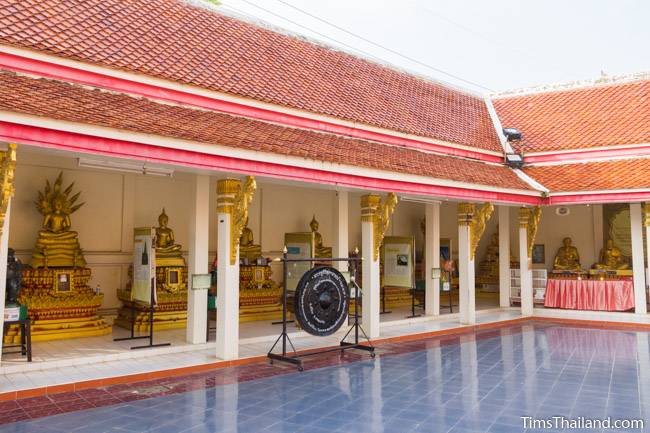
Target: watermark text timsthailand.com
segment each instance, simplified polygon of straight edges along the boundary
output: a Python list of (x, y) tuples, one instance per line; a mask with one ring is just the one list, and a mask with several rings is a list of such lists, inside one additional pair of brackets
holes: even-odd
[(609, 417), (603, 418), (588, 418), (582, 417), (570, 418), (562, 416), (555, 416), (544, 418), (536, 418), (528, 416), (522, 416), (523, 426), (526, 429), (610, 429), (614, 430), (621, 429), (637, 429), (641, 431), (645, 425), (645, 420), (641, 419), (617, 419)]

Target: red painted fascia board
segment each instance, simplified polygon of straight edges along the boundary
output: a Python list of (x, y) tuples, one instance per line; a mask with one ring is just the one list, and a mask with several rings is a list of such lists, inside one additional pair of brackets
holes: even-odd
[(579, 161), (584, 161), (594, 159), (641, 156), (650, 156), (650, 145), (643, 145), (631, 148), (609, 149), (583, 149), (567, 152), (538, 155), (525, 155), (525, 160), (527, 164), (554, 162)]
[(570, 195), (555, 196), (551, 195), (545, 204), (552, 205), (558, 205), (562, 204), (566, 205), (575, 204), (589, 204), (612, 203), (624, 203), (635, 202), (650, 201), (650, 192), (614, 192), (598, 193), (581, 192)]
[(422, 184), (352, 175), (280, 164), (247, 160), (243, 159), (151, 145), (45, 128), (0, 121), (0, 139), (47, 148), (124, 158), (203, 169), (233, 172), (299, 181), (382, 191), (393, 191), (398, 193), (419, 194), (461, 200), (474, 200), (530, 204), (539, 204), (541, 198), (521, 194), (485, 191), (463, 188)]
[(99, 87), (111, 90), (180, 104), (198, 107), (229, 114), (277, 123), (287, 126), (330, 133), (392, 145), (429, 151), (451, 156), (465, 157), (488, 162), (503, 162), (501, 156), (448, 146), (375, 132), (356, 127), (351, 127), (295, 115), (202, 96), (102, 74), (7, 53), (0, 53), (0, 68), (71, 82)]

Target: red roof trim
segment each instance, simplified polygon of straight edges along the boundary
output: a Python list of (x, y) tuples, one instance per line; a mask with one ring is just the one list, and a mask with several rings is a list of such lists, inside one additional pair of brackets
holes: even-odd
[(112, 90), (185, 105), (272, 122), (288, 126), (321, 131), (393, 145), (438, 153), (451, 156), (459, 156), (489, 162), (503, 162), (502, 156), (484, 152), (454, 147), (450, 145), (433, 143), (376, 132), (359, 127), (352, 127), (339, 124), (247, 105), (170, 89), (93, 72), (7, 53), (0, 53), (0, 68), (20, 72), (76, 83), (106, 88)]
[(578, 192), (570, 195), (550, 196), (547, 200), (545, 204), (549, 205), (570, 204), (588, 204), (611, 203), (617, 202), (622, 203), (637, 202), (650, 201), (650, 191), (628, 192), (613, 192), (595, 193), (591, 193), (587, 192), (583, 193)]
[(166, 164), (171, 164), (202, 169), (234, 172), (315, 183), (345, 186), (346, 187), (425, 195), (462, 200), (474, 200), (528, 204), (539, 204), (540, 199), (534, 196), (478, 190), (463, 188), (423, 184), (365, 177), (279, 164), (253, 161), (223, 156), (157, 146), (122, 140), (113, 139), (0, 121), (0, 139), (47, 148), (91, 154), (134, 159)]
[(637, 156), (650, 156), (650, 144), (643, 144), (638, 146), (628, 147), (616, 149), (584, 149), (568, 152), (550, 152), (546, 154), (526, 154), (525, 159), (527, 164), (532, 164), (550, 162), (559, 162), (568, 163), (568, 161), (584, 161), (594, 159), (624, 157), (628, 156), (632, 157)]

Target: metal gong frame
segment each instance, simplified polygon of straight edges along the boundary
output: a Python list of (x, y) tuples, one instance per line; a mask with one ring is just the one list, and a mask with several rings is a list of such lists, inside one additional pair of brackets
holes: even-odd
[[(358, 349), (369, 352), (371, 357), (375, 357), (374, 348), (371, 344), (370, 340), (359, 322), (359, 313), (358, 309), (360, 300), (359, 295), (361, 290), (357, 283), (357, 270), (362, 258), (311, 258), (289, 259), (285, 248), (282, 259), (284, 279), (282, 301), (282, 332), (267, 354), (271, 364), (275, 361), (280, 361), (290, 363), (297, 366), (299, 371), (303, 371), (303, 362), (302, 358), (330, 352), (341, 351), (341, 353), (348, 349)], [(287, 332), (287, 286), (288, 264), (294, 262), (328, 262), (332, 263), (346, 261), (349, 263), (351, 285), (348, 289), (348, 295), (351, 288), (354, 287), (354, 297), (355, 303), (353, 317), (353, 324), (341, 340), (339, 347), (327, 349), (310, 351), (306, 353), (298, 354)], [(282, 353), (277, 353), (272, 352), (281, 341)], [(349, 343), (346, 339), (353, 333), (354, 341)], [(359, 341), (361, 336), (366, 340), (363, 344)], [(291, 348), (291, 352), (287, 352), (288, 346)]]

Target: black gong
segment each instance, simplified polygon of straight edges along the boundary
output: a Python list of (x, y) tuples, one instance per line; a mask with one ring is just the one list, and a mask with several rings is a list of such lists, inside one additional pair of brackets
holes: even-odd
[(294, 300), (294, 313), (297, 321), (305, 331), (312, 335), (325, 336), (330, 335), (337, 331), (344, 323), (348, 312), (348, 290), (346, 281), (342, 274), (333, 267), (314, 267), (303, 275), (296, 288)]

